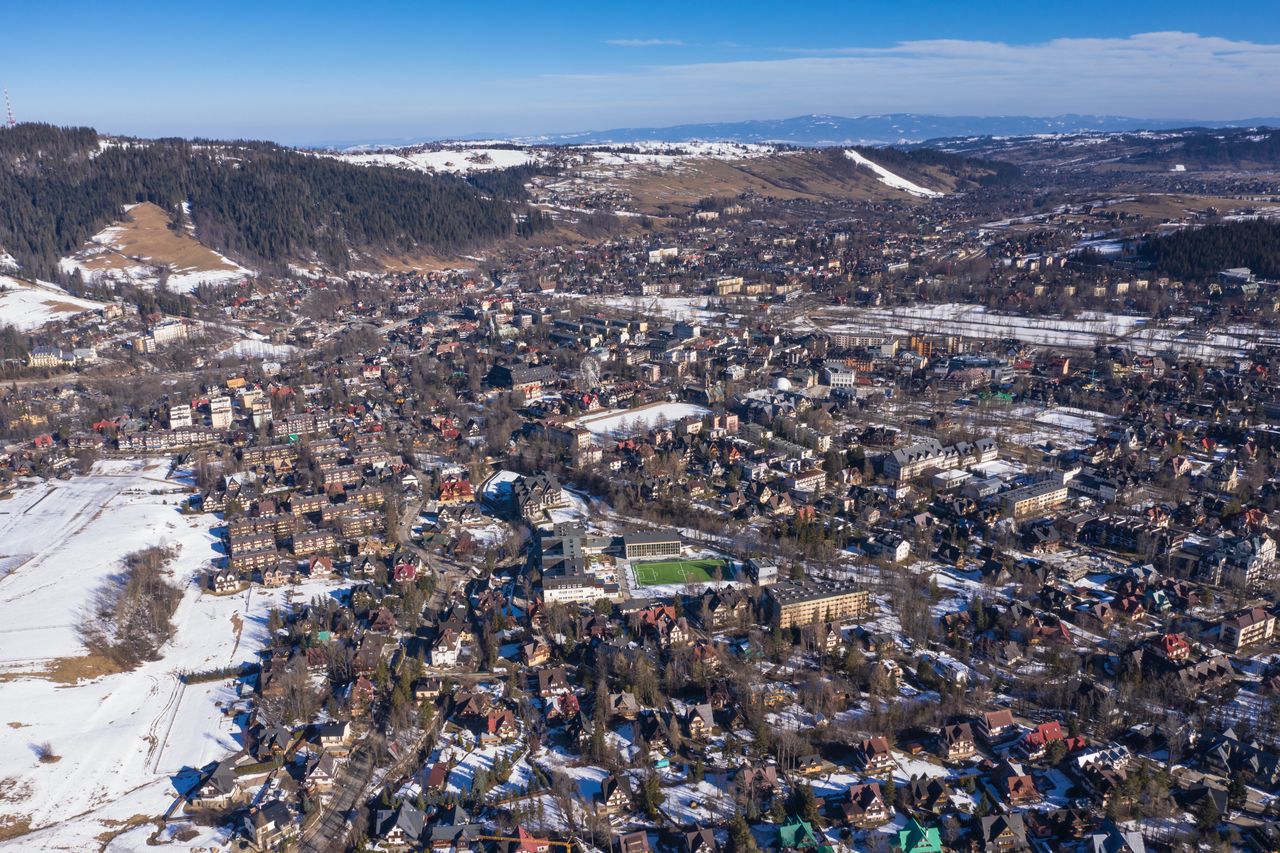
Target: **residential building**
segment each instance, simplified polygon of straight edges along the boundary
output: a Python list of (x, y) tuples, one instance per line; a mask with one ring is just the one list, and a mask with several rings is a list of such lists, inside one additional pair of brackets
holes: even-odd
[(818, 581), (784, 582), (769, 586), (768, 593), (772, 621), (779, 628), (810, 625), (815, 621), (830, 622), (862, 617), (870, 613), (870, 602), (869, 593), (845, 581)]

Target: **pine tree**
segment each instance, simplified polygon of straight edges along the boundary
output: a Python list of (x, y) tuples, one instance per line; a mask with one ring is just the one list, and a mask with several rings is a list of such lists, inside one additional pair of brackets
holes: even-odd
[(730, 847), (731, 853), (758, 853), (759, 848), (744, 816), (740, 813), (735, 815), (729, 825)]
[(1209, 832), (1216, 829), (1221, 821), (1221, 814), (1212, 796), (1205, 795), (1195, 808), (1196, 826), (1202, 832)]
[(1247, 801), (1247, 786), (1243, 775), (1237, 772), (1232, 774), (1227, 793), (1227, 803), (1230, 810), (1238, 811), (1244, 807)]
[(641, 807), (650, 819), (657, 819), (659, 815), (659, 808), (665, 800), (665, 795), (662, 790), (660, 780), (656, 773), (651, 771), (645, 775), (642, 781), (639, 800)]

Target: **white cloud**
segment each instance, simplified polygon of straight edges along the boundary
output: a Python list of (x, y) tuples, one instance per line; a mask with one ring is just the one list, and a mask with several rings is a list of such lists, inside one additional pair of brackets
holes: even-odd
[(682, 40), (674, 39), (648, 38), (617, 38), (615, 39), (607, 39), (604, 43), (614, 46), (629, 47), (676, 46), (682, 46), (685, 44)]
[(903, 42), (890, 47), (835, 49), (786, 58), (653, 66), (623, 73), (542, 78), (542, 85), (556, 86), (558, 95), (579, 106), (598, 102), (601, 112), (613, 112), (623, 105), (632, 112), (665, 110), (672, 119), (713, 118), (712, 114), (750, 116), (812, 112), (837, 113), (928, 112), (946, 114), (1005, 114), (1110, 113), (1147, 117), (1221, 119), (1280, 114), (1280, 46), (1178, 32), (1153, 32), (1121, 38), (1067, 38), (1026, 45), (943, 39)]

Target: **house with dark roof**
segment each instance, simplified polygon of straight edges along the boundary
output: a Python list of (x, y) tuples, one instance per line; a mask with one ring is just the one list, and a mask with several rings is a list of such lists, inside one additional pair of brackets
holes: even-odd
[(1027, 837), (1026, 827), (1022, 814), (1015, 812), (1014, 813), (985, 816), (979, 819), (978, 838), (983, 853), (1013, 853), (1032, 849)]

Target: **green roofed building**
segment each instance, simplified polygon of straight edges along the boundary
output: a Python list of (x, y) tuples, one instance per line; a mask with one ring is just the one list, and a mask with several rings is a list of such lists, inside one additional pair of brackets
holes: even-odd
[(779, 829), (779, 847), (784, 850), (795, 850), (816, 851), (816, 853), (832, 853), (832, 847), (826, 844), (816, 831), (812, 824), (797, 816), (791, 816)]
[(943, 847), (939, 831), (936, 827), (925, 827), (917, 820), (912, 818), (904, 829), (899, 831), (897, 845), (901, 853), (942, 853)]

